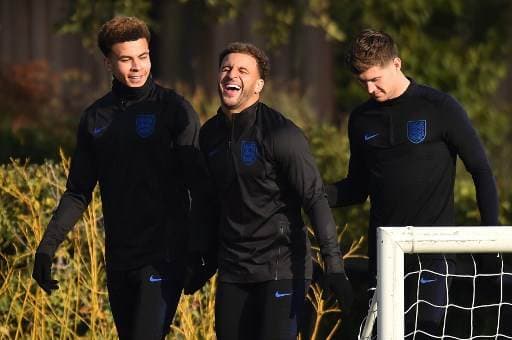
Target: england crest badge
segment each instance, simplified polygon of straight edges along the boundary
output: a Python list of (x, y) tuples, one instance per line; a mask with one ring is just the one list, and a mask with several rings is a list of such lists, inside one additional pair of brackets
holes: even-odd
[(153, 114), (139, 114), (137, 115), (136, 116), (136, 132), (140, 137), (145, 138), (149, 137), (150, 136), (154, 133), (156, 122), (156, 116)]
[(417, 120), (413, 121), (408, 121), (407, 124), (407, 136), (409, 141), (415, 144), (418, 144), (424, 141), (426, 137), (427, 131), (426, 126), (427, 128), (427, 124), (426, 120)]
[(241, 160), (243, 164), (247, 166), (251, 166), (256, 161), (258, 153), (257, 149), (257, 145), (255, 141), (251, 141), (243, 140), (241, 142)]

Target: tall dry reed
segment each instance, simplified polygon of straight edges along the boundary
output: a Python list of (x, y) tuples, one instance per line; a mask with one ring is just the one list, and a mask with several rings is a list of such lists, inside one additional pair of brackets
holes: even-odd
[[(62, 160), (59, 164), (47, 163), (40, 165), (31, 165), (27, 162), (14, 161), (0, 168), (0, 339), (117, 339), (116, 333), (109, 307), (105, 279), (103, 220), (99, 195), (95, 190), (91, 203), (82, 218), (58, 249), (53, 266), (53, 275), (59, 282), (59, 289), (50, 296), (43, 292), (31, 277), (34, 254), (39, 241), (65, 187), (65, 180), (69, 167), (69, 160), (61, 154)], [(192, 296), (182, 296), (168, 339), (194, 340), (199, 339), (214, 339), (214, 301), (216, 282), (214, 277), (200, 292)], [(317, 340), (332, 336), (341, 323), (340, 319), (326, 331), (322, 323), (325, 315), (340, 313), (336, 305), (328, 305), (321, 298), (321, 289), (314, 284), (308, 298), (315, 310), (312, 339)]]

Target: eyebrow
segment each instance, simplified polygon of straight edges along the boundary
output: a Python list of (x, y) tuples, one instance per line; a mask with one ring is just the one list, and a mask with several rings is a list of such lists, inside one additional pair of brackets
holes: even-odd
[(362, 79), (358, 77), (357, 79), (361, 82), (374, 81), (382, 77), (380, 76), (375, 76), (377, 77), (373, 77), (369, 79)]
[[(132, 58), (132, 56), (126, 55), (121, 55), (117, 57), (119, 58), (118, 59), (128, 58)], [(144, 56), (145, 55), (149, 55), (149, 51), (146, 51), (142, 53), (137, 56), (138, 57)]]

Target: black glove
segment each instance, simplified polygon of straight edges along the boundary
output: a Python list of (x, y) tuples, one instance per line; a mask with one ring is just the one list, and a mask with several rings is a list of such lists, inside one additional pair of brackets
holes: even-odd
[[(337, 299), (344, 314), (348, 313), (350, 310), (353, 302), (354, 296), (352, 286), (348, 278), (344, 272), (339, 273), (330, 273), (324, 274), (322, 281), (322, 287), (324, 291), (331, 291)], [(322, 298), (327, 298), (323, 294)]]
[(32, 276), (38, 284), (47, 294), (51, 294), (53, 290), (59, 289), (57, 282), (59, 281), (51, 279), (51, 272), (52, 258), (48, 254), (40, 253), (36, 253), (35, 258)]
[(203, 287), (208, 281), (217, 271), (217, 267), (216, 254), (205, 254), (193, 253), (189, 254), (187, 263), (185, 271), (184, 288), (184, 293), (187, 295), (191, 295)]

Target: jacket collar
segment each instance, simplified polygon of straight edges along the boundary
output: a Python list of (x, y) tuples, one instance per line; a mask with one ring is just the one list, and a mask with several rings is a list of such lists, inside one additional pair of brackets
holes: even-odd
[(137, 102), (147, 97), (155, 85), (151, 75), (147, 79), (144, 85), (140, 87), (130, 87), (125, 85), (120, 82), (115, 78), (113, 78), (112, 85), (112, 91), (116, 97), (125, 102)]
[(260, 106), (260, 102), (258, 101), (252, 105), (240, 112), (233, 115), (233, 118), (228, 117), (222, 110), (222, 108), (219, 108), (217, 113), (223, 117), (223, 120), (227, 126), (231, 127), (233, 125), (233, 121), (236, 121), (236, 127), (244, 127), (253, 124), (256, 118), (257, 112)]
[(410, 96), (417, 84), (416, 83), (413, 78), (408, 77), (407, 78), (410, 82), (410, 83), (404, 92), (399, 96), (395, 98), (391, 99), (388, 100), (378, 104), (382, 106), (388, 106), (396, 104), (402, 101)]

